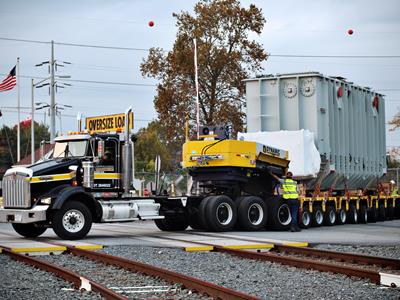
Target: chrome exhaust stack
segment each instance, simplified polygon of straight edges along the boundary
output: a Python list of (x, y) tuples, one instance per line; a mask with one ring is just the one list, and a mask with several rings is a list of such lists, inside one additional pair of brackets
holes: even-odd
[(125, 112), (125, 122), (124, 127), (125, 125), (124, 132), (125, 132), (124, 137), (125, 142), (122, 151), (122, 182), (125, 195), (128, 194), (132, 186), (133, 176), (132, 167), (133, 161), (132, 157), (133, 149), (132, 142), (130, 139), (130, 128), (129, 128), (131, 112), (132, 112), (132, 107), (129, 107)]

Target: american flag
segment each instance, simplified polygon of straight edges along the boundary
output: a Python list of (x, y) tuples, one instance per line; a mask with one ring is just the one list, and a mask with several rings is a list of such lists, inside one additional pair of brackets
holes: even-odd
[(13, 89), (17, 82), (16, 77), (16, 68), (14, 65), (14, 67), (10, 72), (6, 78), (0, 83), (0, 92), (8, 91), (9, 90)]

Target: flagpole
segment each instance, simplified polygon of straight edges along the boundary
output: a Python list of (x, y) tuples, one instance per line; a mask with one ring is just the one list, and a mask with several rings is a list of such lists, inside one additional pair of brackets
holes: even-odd
[(17, 116), (18, 120), (17, 129), (17, 162), (21, 161), (20, 160), (20, 76), (19, 61), (19, 57), (17, 57)]
[(31, 164), (34, 164), (35, 162), (35, 144), (34, 125), (34, 113), (35, 109), (34, 102), (34, 90), (35, 86), (34, 84), (34, 80), (32, 77), (31, 82), (31, 115), (32, 113), (31, 120)]

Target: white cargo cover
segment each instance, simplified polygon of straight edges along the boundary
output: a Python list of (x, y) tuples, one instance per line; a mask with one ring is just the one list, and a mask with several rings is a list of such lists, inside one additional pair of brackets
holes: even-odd
[(320, 169), (321, 159), (320, 155), (314, 143), (314, 134), (308, 130), (303, 130), (291, 131), (283, 130), (281, 131), (256, 132), (248, 133), (238, 133), (238, 139), (256, 142), (289, 151), (289, 158), (290, 162), (289, 169), (297, 178), (305, 178), (316, 177)]

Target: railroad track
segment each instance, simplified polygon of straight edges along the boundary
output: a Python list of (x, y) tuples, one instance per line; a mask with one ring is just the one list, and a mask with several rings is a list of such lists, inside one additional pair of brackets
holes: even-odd
[[(53, 243), (56, 245), (61, 245), (66, 247), (69, 254), (103, 264), (110, 265), (127, 270), (131, 272), (143, 274), (147, 276), (159, 278), (173, 284), (180, 284), (181, 286), (201, 294), (204, 294), (216, 299), (260, 299), (253, 296), (192, 277), (143, 263), (107, 254), (72, 247), (58, 243)], [(18, 253), (14, 252), (2, 246), (2, 252), (14, 259), (51, 273), (72, 283), (76, 289), (83, 289), (89, 291), (99, 292), (105, 299), (128, 299), (126, 295), (120, 294), (128, 292), (122, 287), (116, 287), (119, 293), (93, 280), (69, 270), (47, 261)], [(171, 293), (171, 289), (167, 289), (168, 294), (163, 294), (167, 297), (175, 297)], [(157, 294), (158, 297), (163, 297), (162, 294)]]
[[(376, 284), (394, 287), (400, 287), (400, 260), (396, 259), (359, 254), (316, 249), (308, 247), (300, 247), (281, 245), (276, 244), (267, 252), (256, 252), (253, 250), (248, 250), (234, 249), (228, 246), (221, 246), (210, 243), (189, 241), (191, 242), (189, 243), (212, 247), (211, 251), (224, 253), (244, 258), (283, 264), (305, 269), (311, 269), (323, 272), (330, 272), (367, 279)], [(189, 242), (184, 239), (163, 236), (156, 238), (185, 242)], [(257, 240), (250, 238), (239, 238), (237, 240), (258, 243)], [(218, 234), (214, 234), (202, 233), (203, 236), (218, 237), (222, 236)], [(396, 273), (388, 273), (385, 269), (396, 270)], [(361, 266), (368, 266), (368, 268), (362, 268)], [(336, 262), (344, 262), (348, 264), (338, 263)], [(266, 243), (263, 241), (258, 241), (260, 243)], [(311, 260), (310, 256), (314, 257)], [(300, 257), (305, 256), (306, 258)]]

